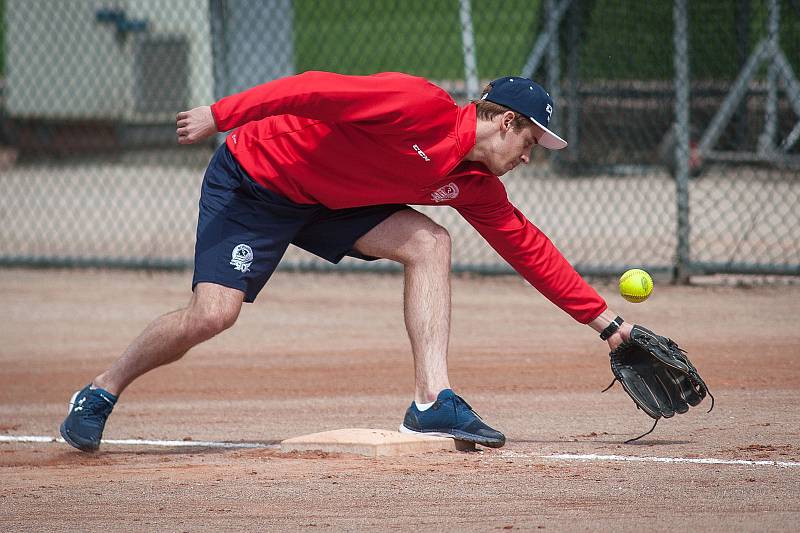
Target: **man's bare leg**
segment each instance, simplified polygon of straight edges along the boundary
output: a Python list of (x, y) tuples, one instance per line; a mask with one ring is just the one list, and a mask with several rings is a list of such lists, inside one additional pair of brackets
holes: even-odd
[(136, 378), (157, 367), (171, 363), (179, 359), (192, 347), (211, 338), (235, 323), (242, 305), (244, 293), (238, 290), (211, 283), (198, 283), (187, 307), (164, 315), (154, 320), (128, 347), (117, 361), (106, 371), (96, 377), (92, 382), (94, 386), (104, 389), (117, 396)]
[(402, 210), (389, 217), (356, 242), (354, 248), (364, 254), (398, 261), (405, 266), (404, 303), (404, 318), (414, 357), (415, 375), (415, 402), (426, 403), (434, 401), (441, 390), (450, 388), (447, 367), (447, 354), (449, 341), (451, 304), (450, 293), (450, 274), (451, 240), (446, 230), (421, 213), (411, 210)]
[(117, 396), (136, 378), (154, 368), (176, 361), (192, 347), (212, 337), (232, 325), (237, 319), (243, 300), (244, 292), (209, 283), (201, 283), (196, 286), (188, 307), (162, 316), (153, 321), (129, 346), (111, 368), (94, 379), (92, 384), (75, 393), (71, 400), (69, 413), (60, 427), (60, 435), (72, 446), (86, 452), (96, 451), (99, 447), (106, 422), (117, 400)]

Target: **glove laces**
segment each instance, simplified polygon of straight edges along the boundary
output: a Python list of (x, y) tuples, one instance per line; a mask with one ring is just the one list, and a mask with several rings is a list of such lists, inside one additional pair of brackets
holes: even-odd
[[(638, 440), (654, 431), (660, 418), (656, 418), (654, 423), (651, 429), (645, 433), (637, 437), (624, 441), (625, 444), (628, 444)], [(706, 393), (711, 399), (711, 405), (707, 413), (709, 413), (713, 410), (715, 401), (713, 396), (707, 388)], [(612, 381), (606, 388), (601, 391), (602, 394), (612, 388), (614, 384), (619, 380), (615, 377)], [(639, 409), (638, 404), (636, 409)]]

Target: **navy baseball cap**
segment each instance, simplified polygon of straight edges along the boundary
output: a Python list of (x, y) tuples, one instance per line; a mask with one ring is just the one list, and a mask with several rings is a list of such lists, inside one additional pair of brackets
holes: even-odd
[(482, 100), (487, 100), (506, 107), (529, 118), (545, 132), (539, 141), (540, 145), (548, 149), (557, 150), (565, 148), (568, 143), (549, 129), (548, 127), (554, 104), (552, 98), (542, 87), (531, 80), (523, 77), (506, 76), (495, 80), (491, 82), (489, 92), (482, 96)]

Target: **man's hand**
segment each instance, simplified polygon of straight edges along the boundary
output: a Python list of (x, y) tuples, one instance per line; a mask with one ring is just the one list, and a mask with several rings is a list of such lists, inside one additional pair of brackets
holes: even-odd
[(176, 117), (177, 133), (179, 144), (193, 144), (206, 139), (218, 132), (211, 110), (209, 106), (200, 106), (187, 111), (179, 112)]

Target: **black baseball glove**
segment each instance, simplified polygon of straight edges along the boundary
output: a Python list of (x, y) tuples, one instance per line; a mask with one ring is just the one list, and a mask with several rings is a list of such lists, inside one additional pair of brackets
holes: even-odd
[(711, 398), (712, 402), (709, 412), (713, 409), (714, 400), (702, 378), (687, 357), (686, 352), (670, 339), (660, 336), (641, 326), (634, 325), (629, 339), (621, 344), (609, 354), (611, 366), (615, 379), (603, 392), (613, 386), (614, 382), (619, 381), (638, 407), (656, 421), (650, 431), (625, 443), (632, 442), (652, 432), (661, 417), (667, 418), (687, 412), (690, 406), (697, 406), (708, 394)]

